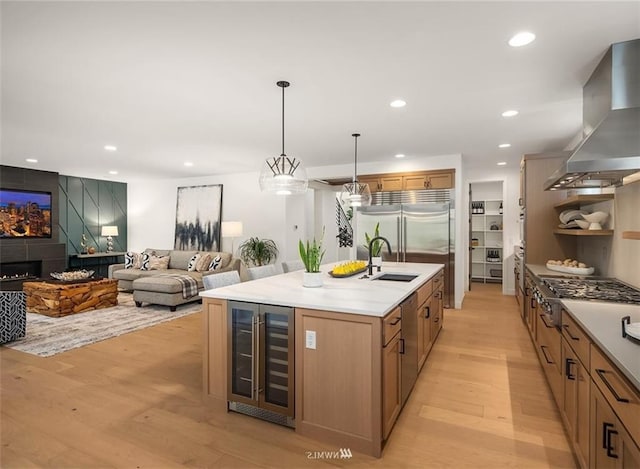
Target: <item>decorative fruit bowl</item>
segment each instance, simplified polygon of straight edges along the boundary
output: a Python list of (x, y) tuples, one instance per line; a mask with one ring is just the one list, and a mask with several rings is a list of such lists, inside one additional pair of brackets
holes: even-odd
[(333, 268), (329, 273), (329, 275), (335, 278), (343, 278), (352, 276), (364, 272), (367, 268), (367, 263), (364, 261), (350, 261), (338, 265)]
[(57, 280), (63, 281), (67, 281), (82, 280), (87, 279), (93, 276), (95, 272), (92, 270), (78, 270), (80, 271), (64, 272), (59, 273), (55, 272), (50, 273), (51, 277)]

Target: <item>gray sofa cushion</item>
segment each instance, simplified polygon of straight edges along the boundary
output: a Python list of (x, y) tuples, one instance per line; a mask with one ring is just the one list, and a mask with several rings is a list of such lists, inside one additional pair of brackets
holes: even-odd
[(190, 260), (198, 251), (186, 251), (174, 250), (169, 253), (170, 258), (169, 265), (169, 269), (181, 269), (187, 272), (187, 267)]

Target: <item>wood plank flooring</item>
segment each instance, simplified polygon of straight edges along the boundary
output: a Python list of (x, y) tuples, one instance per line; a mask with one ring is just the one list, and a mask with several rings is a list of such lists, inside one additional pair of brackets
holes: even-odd
[(242, 415), (211, 410), (201, 402), (201, 316), (196, 314), (48, 358), (42, 358), (0, 347), (0, 468), (54, 467), (59, 468), (127, 467), (144, 468), (200, 467), (224, 468), (289, 467), (495, 468), (500, 467), (544, 468), (575, 467), (559, 416), (528, 335), (517, 311), (514, 298), (501, 295), (497, 285), (474, 285), (461, 310), (445, 310), (444, 326), (380, 459), (354, 453), (352, 459), (331, 459), (315, 453), (340, 449), (297, 436), (292, 430)]

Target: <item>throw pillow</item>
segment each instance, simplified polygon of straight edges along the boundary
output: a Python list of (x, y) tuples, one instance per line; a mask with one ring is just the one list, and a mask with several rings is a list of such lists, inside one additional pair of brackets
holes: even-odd
[(187, 271), (192, 272), (196, 271), (196, 266), (198, 261), (200, 257), (200, 254), (194, 254), (189, 261), (187, 267)]
[(200, 272), (208, 271), (209, 266), (212, 260), (212, 256), (209, 254), (201, 254), (199, 259), (197, 261), (195, 271)]
[(140, 269), (143, 255), (139, 253), (131, 252), (127, 252), (125, 255), (125, 269)]
[(170, 258), (169, 256), (159, 256), (151, 255), (149, 259), (149, 264), (148, 262), (149, 270), (164, 270), (168, 269), (169, 262)]
[(141, 264), (140, 269), (141, 270), (145, 271), (150, 270), (149, 267), (149, 263), (151, 255), (147, 253), (143, 253), (142, 256)]
[(218, 255), (214, 258), (213, 258), (208, 268), (209, 271), (212, 271), (220, 269), (222, 262), (221, 256), (219, 255)]

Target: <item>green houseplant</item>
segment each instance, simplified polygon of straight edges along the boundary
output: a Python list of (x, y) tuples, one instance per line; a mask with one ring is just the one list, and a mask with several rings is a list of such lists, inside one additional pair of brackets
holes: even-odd
[(317, 287), (322, 286), (322, 275), (320, 271), (320, 266), (325, 253), (325, 251), (322, 246), (322, 239), (318, 243), (315, 238), (311, 243), (308, 239), (305, 244), (302, 240), (299, 240), (299, 251), (300, 257), (305, 267), (305, 271), (303, 274), (303, 286), (310, 287)]
[(251, 237), (239, 246), (239, 251), (241, 259), (247, 266), (261, 266), (269, 264), (277, 258), (278, 253), (278, 249), (275, 242), (270, 239), (261, 239), (257, 237)]
[[(383, 242), (380, 240), (376, 240), (371, 246), (371, 257), (379, 257), (382, 247)], [(369, 251), (369, 245), (371, 240), (379, 236), (380, 236), (379, 227), (380, 223), (379, 222), (375, 225), (373, 237), (370, 237), (368, 233), (365, 232), (366, 245), (363, 246)]]

